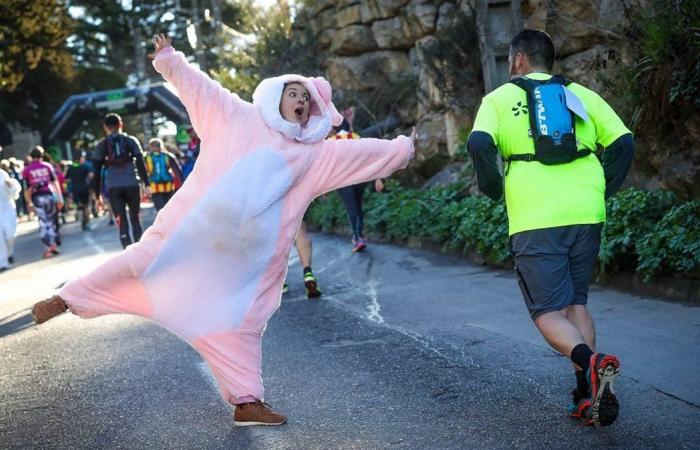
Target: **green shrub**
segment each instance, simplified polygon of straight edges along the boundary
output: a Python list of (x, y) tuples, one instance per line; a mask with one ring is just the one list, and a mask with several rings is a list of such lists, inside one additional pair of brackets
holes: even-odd
[(319, 227), (322, 231), (331, 232), (337, 227), (347, 223), (347, 215), (343, 204), (339, 197), (336, 193), (332, 193), (327, 196), (313, 202), (306, 214), (305, 218), (307, 222)]
[(599, 257), (601, 271), (610, 273), (625, 270), (633, 270), (638, 266), (637, 244), (656, 227), (658, 222), (671, 207), (679, 201), (670, 191), (657, 191), (647, 192), (634, 189), (627, 189), (610, 198), (607, 203), (607, 221), (602, 233)]
[(473, 249), (480, 255), (486, 257), (488, 261), (501, 264), (509, 260), (510, 256), (508, 249), (508, 222), (505, 205), (501, 202), (495, 202), (485, 197), (468, 197), (462, 204), (463, 216), (456, 233), (465, 245), (465, 250)]
[[(600, 269), (605, 272), (638, 271), (648, 279), (653, 276), (668, 275), (697, 277), (700, 266), (700, 201), (696, 200), (683, 203), (672, 192), (662, 191), (647, 192), (628, 188), (610, 199), (607, 204), (608, 221), (603, 229), (599, 257)], [(453, 247), (462, 248), (464, 253), (474, 252), (493, 264), (506, 264), (510, 259), (508, 248), (508, 225), (505, 205), (480, 196), (463, 196), (464, 186), (457, 185), (427, 189), (414, 189), (402, 187), (395, 182), (388, 182), (388, 192), (378, 195), (366, 191), (365, 204), (365, 225), (368, 231), (388, 239), (405, 239), (412, 236), (429, 237)], [(344, 207), (337, 194), (330, 194), (327, 198), (314, 202), (307, 215), (308, 221), (326, 231), (349, 226)]]
[[(446, 244), (463, 247), (465, 252), (472, 250), (485, 257), (487, 261), (500, 264), (506, 262), (509, 257), (507, 246), (507, 219), (504, 205), (490, 200), (484, 197), (463, 197), (459, 194), (464, 190), (464, 186), (457, 184), (451, 186), (428, 189), (414, 189), (402, 187), (393, 181), (387, 184), (387, 193), (379, 195), (366, 193), (364, 209), (365, 213), (365, 228), (373, 233), (389, 239), (406, 239), (412, 236), (429, 237)], [(338, 226), (347, 226), (347, 216), (338, 195), (332, 193), (327, 198), (314, 202), (307, 216), (307, 220), (324, 231), (331, 231)]]
[(641, 239), (637, 247), (640, 261), (637, 269), (645, 275), (646, 279), (656, 274), (691, 274), (700, 267), (700, 201), (694, 200), (674, 207), (664, 215), (653, 230)]
[(394, 188), (389, 195), (373, 196), (371, 201), (369, 202), (367, 210), (370, 217), (376, 217), (378, 227), (387, 237), (403, 239), (413, 235), (420, 235), (424, 227), (420, 225), (428, 211), (428, 207), (423, 203), (419, 193), (411, 189), (399, 188)]

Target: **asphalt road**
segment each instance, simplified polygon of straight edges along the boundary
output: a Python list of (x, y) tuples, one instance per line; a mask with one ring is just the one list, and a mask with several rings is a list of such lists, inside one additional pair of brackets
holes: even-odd
[(298, 449), (599, 448), (700, 448), (700, 402), (700, 309), (593, 287), (589, 304), (597, 322), (599, 349), (619, 355), (623, 370), (616, 387), (622, 408), (618, 423), (604, 429), (585, 428), (564, 414), (574, 380), (568, 361), (550, 350), (537, 333), (526, 312), (512, 273), (479, 266), (452, 257), (372, 243), (365, 254), (352, 254), (345, 238), (314, 234), (314, 268), (325, 296), (319, 301), (305, 299), (297, 257), (290, 258), (289, 291), (270, 323), (264, 339), (264, 374), (267, 402), (289, 415), (289, 423), (281, 427), (233, 427), (231, 409), (220, 398), (199, 355), (170, 332), (149, 321), (129, 316), (110, 316), (86, 321), (67, 314), (38, 327), (33, 325), (28, 311), (33, 302), (46, 296), (71, 277), (86, 271), (120, 250), (116, 232), (101, 218), (85, 233), (73, 222), (64, 227), (63, 255), (43, 261), (34, 224), (22, 224), (17, 246), (17, 267), (0, 275), (0, 448), (97, 448)]

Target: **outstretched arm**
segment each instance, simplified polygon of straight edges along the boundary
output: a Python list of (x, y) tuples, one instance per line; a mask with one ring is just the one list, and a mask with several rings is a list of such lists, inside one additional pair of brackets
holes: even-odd
[(171, 39), (160, 33), (154, 38), (155, 52), (149, 55), (153, 60), (154, 67), (162, 76), (176, 88), (178, 96), (186, 108), (197, 134), (205, 141), (211, 133), (224, 123), (235, 123), (230, 118), (244, 103), (237, 95), (233, 94), (196, 67), (188, 62), (182, 52), (175, 51), (171, 44)]
[(340, 140), (325, 140), (316, 158), (314, 172), (320, 175), (315, 195), (319, 195), (339, 188), (388, 176), (397, 170), (405, 168), (414, 155), (415, 128), (410, 137), (400, 136), (392, 140), (375, 139), (371, 138)]

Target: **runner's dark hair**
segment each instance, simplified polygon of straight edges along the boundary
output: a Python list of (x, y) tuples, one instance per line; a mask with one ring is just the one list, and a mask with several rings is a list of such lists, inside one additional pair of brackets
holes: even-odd
[(542, 31), (533, 29), (525, 29), (516, 35), (512, 40), (510, 44), (510, 53), (512, 58), (519, 52), (525, 54), (532, 66), (542, 68), (548, 71), (551, 71), (554, 61), (556, 55), (554, 45), (550, 36), (546, 33)]
[(118, 128), (122, 123), (122, 119), (118, 114), (114, 113), (109, 113), (104, 117), (103, 122), (103, 124), (110, 128)]
[(43, 147), (38, 145), (37, 145), (30, 150), (29, 155), (32, 158), (37, 159), (41, 159), (43, 156), (45, 151)]

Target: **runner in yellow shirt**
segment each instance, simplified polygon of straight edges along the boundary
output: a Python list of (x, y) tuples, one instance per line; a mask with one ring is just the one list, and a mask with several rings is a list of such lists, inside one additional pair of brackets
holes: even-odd
[[(629, 170), (634, 153), (634, 137), (608, 104), (593, 91), (558, 76), (550, 75), (555, 55), (554, 45), (546, 33), (536, 30), (524, 30), (513, 39), (510, 46), (509, 65), (511, 80), (484, 97), (468, 141), (468, 147), (474, 162), (479, 189), (493, 199), (500, 200), (504, 190), (509, 222), (510, 246), (515, 262), (515, 271), (526, 305), (535, 324), (547, 342), (559, 352), (571, 358), (576, 371), (577, 383), (569, 413), (587, 425), (606, 426), (616, 421), (619, 405), (612, 388), (620, 366), (617, 356), (595, 352), (595, 329), (593, 320), (587, 308), (588, 286), (597, 258), (602, 226), (605, 219), (605, 200), (619, 189)], [(505, 160), (503, 177), (499, 171), (496, 160), (499, 154)], [(605, 149), (601, 162), (593, 153), (598, 146)]]

